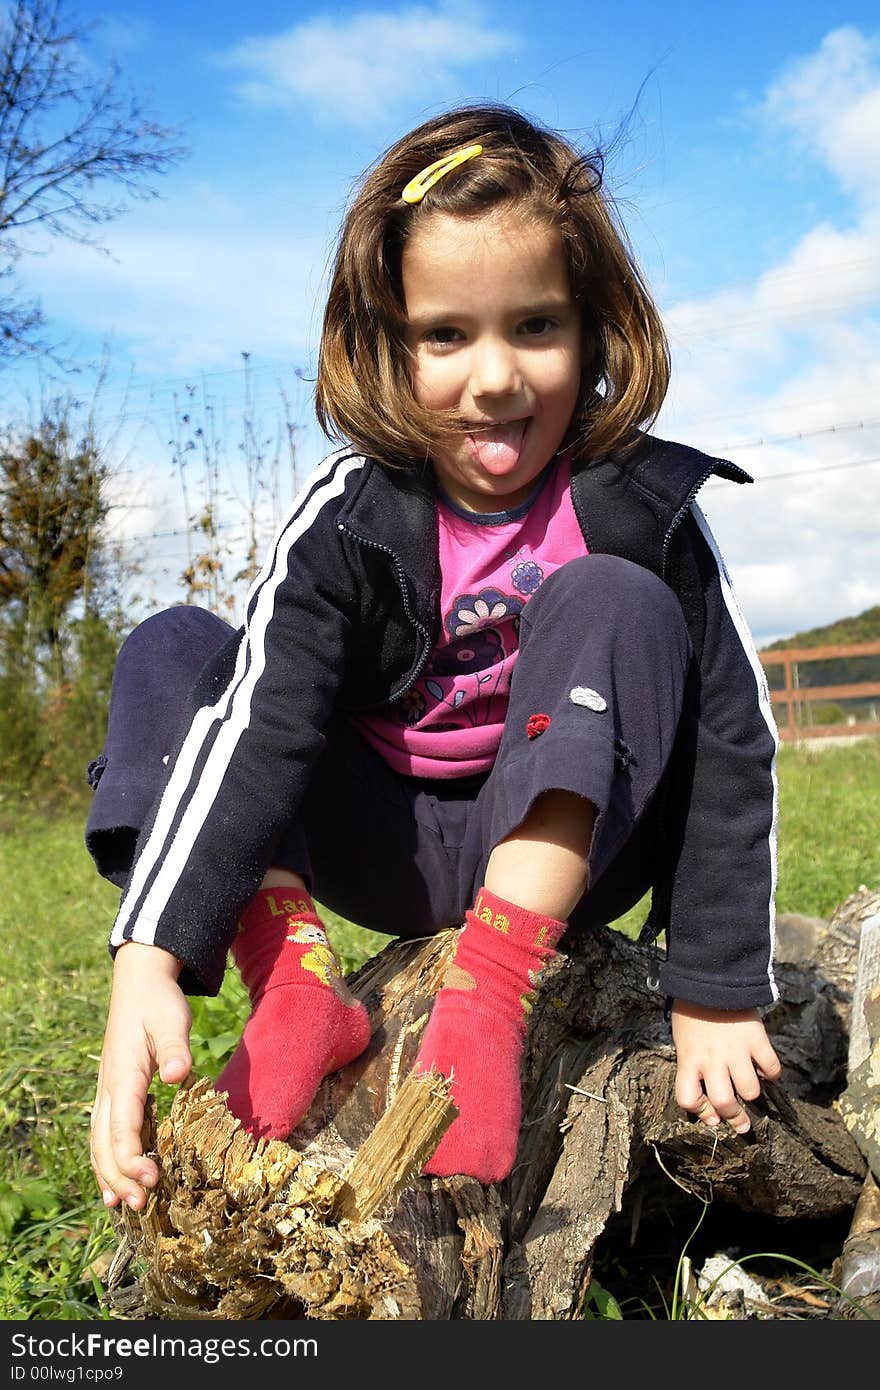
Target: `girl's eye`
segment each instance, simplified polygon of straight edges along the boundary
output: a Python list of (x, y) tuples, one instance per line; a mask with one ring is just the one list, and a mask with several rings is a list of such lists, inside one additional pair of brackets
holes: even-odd
[(428, 344), (436, 346), (447, 346), (459, 340), (461, 336), (460, 331), (450, 326), (441, 326), (429, 331), (425, 335), (425, 340)]
[(521, 326), (523, 332), (528, 335), (535, 336), (544, 336), (557, 326), (555, 321), (545, 316), (537, 316), (525, 320)]

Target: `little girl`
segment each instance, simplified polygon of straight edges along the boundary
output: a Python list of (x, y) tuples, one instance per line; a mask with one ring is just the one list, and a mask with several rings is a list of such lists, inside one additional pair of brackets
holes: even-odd
[(436, 999), (415, 1066), (448, 1074), (459, 1113), (424, 1170), (499, 1182), (513, 1167), (520, 1121), (520, 1059), (529, 999), (567, 928), (612, 921), (652, 890), (645, 940), (665, 931), (667, 950), (656, 983), (670, 1001), (679, 1104), (708, 1124), (750, 1128), (744, 1105), (780, 1070), (759, 1015), (777, 996), (772, 967), (776, 813), (774, 728), (764, 678), (715, 542), (694, 499), (709, 476), (750, 481), (738, 467), (645, 434), (665, 396), (669, 362), (663, 328), (602, 187), (601, 164), (509, 108), (477, 105), (433, 118), (400, 140), (365, 177), (342, 228), (323, 326), (317, 384), (317, 418), (344, 446), (312, 472), (273, 543), (237, 633), (201, 609), (176, 607), (147, 619), (125, 642), (116, 667), (104, 754), (94, 762), (87, 842), (101, 872), (125, 889), (112, 935), (113, 987), (92, 1121), (92, 1163), (106, 1202), (141, 1207), (158, 1174), (139, 1137), (151, 1077), (177, 1084), (190, 1071), (188, 993), (218, 992), (229, 948), (249, 991), (253, 1010), (237, 1050), (215, 1083), (252, 1134), (285, 1137), (306, 1113), (322, 1077), (359, 1055), (370, 1039), (366, 1011), (347, 991), (313, 899), (365, 927), (406, 939), (460, 926), (454, 962)]

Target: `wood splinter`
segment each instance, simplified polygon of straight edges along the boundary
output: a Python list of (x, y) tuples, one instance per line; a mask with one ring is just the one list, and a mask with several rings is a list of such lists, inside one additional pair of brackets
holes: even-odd
[(449, 1083), (441, 1074), (433, 1070), (421, 1075), (409, 1074), (402, 1083), (393, 1100), (342, 1175), (344, 1185), (333, 1213), (335, 1220), (365, 1221), (386, 1204), (393, 1204), (401, 1190), (419, 1173), (458, 1113), (449, 1095)]

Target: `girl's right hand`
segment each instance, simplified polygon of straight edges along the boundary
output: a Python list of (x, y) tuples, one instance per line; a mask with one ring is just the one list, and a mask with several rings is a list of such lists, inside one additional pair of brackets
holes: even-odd
[(177, 982), (183, 964), (172, 955), (158, 947), (129, 942), (119, 948), (114, 959), (112, 990), (91, 1121), (91, 1164), (107, 1207), (114, 1207), (124, 1199), (133, 1210), (146, 1206), (147, 1190), (158, 1182), (157, 1165), (144, 1154), (141, 1133), (147, 1095), (156, 1069), (164, 1083), (176, 1084), (184, 1080), (193, 1066), (188, 1041), (192, 1017), (187, 1001)]

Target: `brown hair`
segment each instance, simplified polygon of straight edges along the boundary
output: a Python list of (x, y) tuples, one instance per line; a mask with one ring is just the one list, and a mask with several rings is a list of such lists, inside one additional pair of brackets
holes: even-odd
[[(562, 237), (573, 296), (581, 308), (584, 342), (582, 387), (569, 436), (583, 455), (594, 457), (632, 443), (637, 429), (653, 422), (665, 397), (669, 376), (669, 350), (663, 326), (608, 193), (603, 188), (603, 158), (596, 152), (587, 154), (506, 106), (477, 105), (458, 108), (425, 122), (391, 147), (366, 174), (342, 224), (323, 323), (316, 389), (316, 413), (325, 433), (388, 465), (402, 466), (427, 457), (456, 427), (441, 414), (419, 405), (411, 389), (401, 268), (404, 244), (421, 219), (435, 212), (474, 218), (503, 206), (558, 227)], [(483, 145), (483, 153), (445, 174), (415, 206), (402, 202), (402, 188), (429, 164), (473, 142)]]

